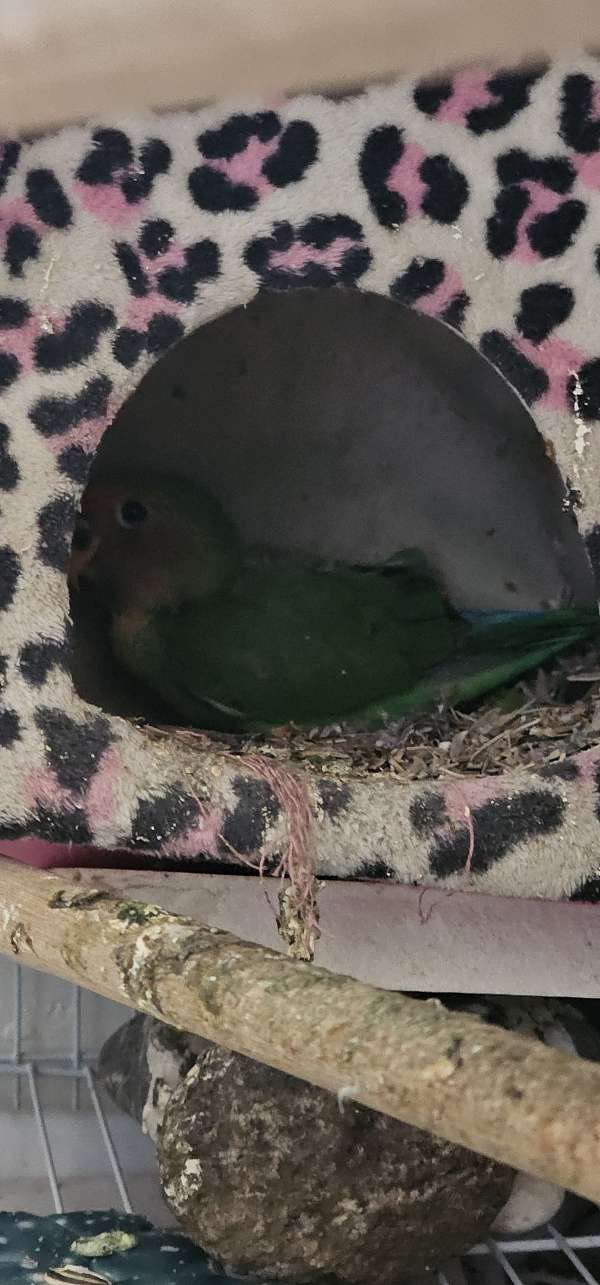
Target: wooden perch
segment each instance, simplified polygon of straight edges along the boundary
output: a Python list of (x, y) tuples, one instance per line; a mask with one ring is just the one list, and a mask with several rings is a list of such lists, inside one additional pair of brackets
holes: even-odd
[(94, 889), (5, 860), (0, 860), (0, 950), (28, 965), (74, 982), (274, 1067), (561, 1186), (565, 1186), (596, 1202), (600, 1201), (600, 1067), (486, 1024), (469, 1015), (448, 1012), (436, 1001), (419, 1001), (305, 964), (141, 902), (117, 900), (104, 890)]
[(487, 58), (499, 65), (530, 55), (563, 53), (573, 48), (600, 46), (600, 8), (595, 0), (527, 0), (495, 0), (494, 4), (471, 0), (326, 0), (218, 0), (105, 0), (30, 0), (0, 6), (0, 113), (4, 133), (57, 125), (65, 121), (150, 106), (173, 106), (227, 95), (356, 83), (397, 72), (420, 74)]

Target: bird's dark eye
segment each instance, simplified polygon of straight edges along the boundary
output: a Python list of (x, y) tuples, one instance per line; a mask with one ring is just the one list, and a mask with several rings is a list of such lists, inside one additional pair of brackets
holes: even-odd
[(148, 511), (145, 505), (140, 501), (133, 499), (129, 499), (119, 506), (117, 513), (117, 520), (121, 526), (129, 529), (139, 527), (144, 524), (148, 515)]

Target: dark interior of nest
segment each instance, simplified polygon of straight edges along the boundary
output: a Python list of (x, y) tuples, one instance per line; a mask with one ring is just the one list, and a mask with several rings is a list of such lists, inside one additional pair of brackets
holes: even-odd
[[(247, 548), (259, 545), (352, 566), (378, 565), (406, 548), (418, 548), (437, 571), (452, 606), (460, 612), (536, 612), (562, 601), (594, 606), (597, 597), (592, 570), (557, 470), (527, 410), (501, 376), (458, 335), (439, 322), (370, 294), (303, 291), (264, 295), (202, 327), (168, 353), (149, 372), (106, 432), (94, 463), (92, 482), (122, 468), (185, 476), (219, 501)], [(430, 713), (394, 718), (366, 731), (349, 720), (308, 727), (280, 726), (258, 738), (277, 754), (334, 768), (337, 760), (364, 772), (388, 770), (407, 780), (452, 774), (501, 772), (511, 767), (556, 762), (596, 741), (600, 732), (600, 663), (589, 646), (565, 655), (476, 702), (453, 709), (440, 699)], [(148, 686), (134, 681), (113, 659), (107, 617), (91, 587), (72, 593), (74, 629), (72, 672), (79, 694), (110, 713), (138, 719), (156, 729), (177, 724), (183, 737), (198, 736)], [(217, 740), (245, 746), (250, 738), (216, 733)]]

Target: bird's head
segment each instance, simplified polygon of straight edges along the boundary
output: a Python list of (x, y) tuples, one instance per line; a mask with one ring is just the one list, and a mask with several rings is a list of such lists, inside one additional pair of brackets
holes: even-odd
[(131, 610), (143, 613), (162, 606), (175, 606), (184, 600), (205, 599), (221, 587), (235, 572), (239, 557), (238, 539), (235, 530), (218, 503), (184, 479), (170, 476), (132, 473), (104, 477), (91, 482), (84, 493), (73, 536), (69, 568), (69, 584), (77, 590), (82, 582), (91, 582), (114, 611)]

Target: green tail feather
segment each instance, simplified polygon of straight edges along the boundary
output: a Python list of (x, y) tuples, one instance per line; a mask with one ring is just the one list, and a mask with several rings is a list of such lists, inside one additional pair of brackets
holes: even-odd
[(438, 704), (454, 706), (479, 699), (568, 650), (600, 636), (600, 616), (595, 608), (568, 608), (542, 614), (538, 617), (491, 625), (477, 624), (466, 637), (461, 654), (443, 666), (437, 667), (408, 691), (376, 702), (353, 714), (351, 721), (379, 725), (383, 722), (424, 712)]

